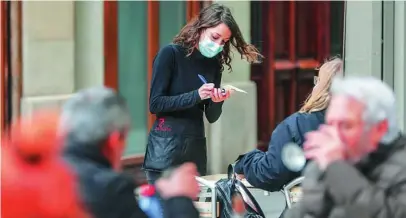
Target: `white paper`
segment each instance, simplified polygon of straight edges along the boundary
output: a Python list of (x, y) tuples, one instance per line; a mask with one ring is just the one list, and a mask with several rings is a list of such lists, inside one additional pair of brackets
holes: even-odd
[(223, 88), (232, 90), (243, 93), (247, 93), (247, 92), (234, 86), (230, 85), (225, 85)]

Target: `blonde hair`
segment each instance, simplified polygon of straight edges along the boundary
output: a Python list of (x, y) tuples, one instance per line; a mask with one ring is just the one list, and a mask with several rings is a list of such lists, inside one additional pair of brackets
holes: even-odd
[(298, 111), (301, 113), (307, 113), (319, 111), (323, 110), (327, 108), (330, 101), (330, 96), (329, 92), (332, 81), (332, 78), (336, 75), (343, 75), (343, 62), (339, 57), (334, 57), (323, 64), (319, 69), (319, 80), (316, 85), (318, 89), (313, 89), (313, 90), (304, 102), (302, 108)]

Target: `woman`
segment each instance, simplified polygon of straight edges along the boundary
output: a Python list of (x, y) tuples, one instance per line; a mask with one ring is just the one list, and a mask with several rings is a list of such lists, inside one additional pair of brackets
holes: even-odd
[(256, 62), (261, 56), (253, 45), (247, 43), (244, 39), (241, 32), (232, 15), (229, 8), (218, 4), (214, 4), (202, 10), (198, 16), (187, 24), (174, 39), (173, 43), (162, 48), (154, 59), (149, 104), (150, 113), (156, 114), (157, 118), (150, 131), (143, 168), (146, 172), (147, 180), (152, 184), (159, 177), (162, 171), (185, 162), (192, 162), (196, 164), (200, 175), (206, 175), (207, 156), (203, 117), (203, 112), (210, 123), (217, 121), (221, 114), (223, 102), (230, 97), (230, 92), (219, 88), (225, 64), (231, 72), (231, 47), (235, 48), (249, 63)]
[(329, 91), (333, 76), (343, 73), (343, 61), (337, 57), (323, 64), (319, 70), (319, 77), (315, 77), (315, 85), (311, 93), (304, 103), (303, 107), (298, 112), (291, 115), (281, 122), (272, 133), (271, 139), (267, 152), (255, 150), (244, 155), (235, 166), (235, 172), (238, 174), (237, 177), (241, 178), (245, 177), (250, 184), (259, 188), (271, 191), (275, 191), (280, 190), (286, 184), (295, 178), (300, 174), (289, 171), (283, 164), (281, 158), (281, 151), (284, 145), (290, 142), (293, 142), (301, 146), (304, 141), (304, 134), (317, 129), (319, 125), (324, 123), (324, 114), (330, 99)]

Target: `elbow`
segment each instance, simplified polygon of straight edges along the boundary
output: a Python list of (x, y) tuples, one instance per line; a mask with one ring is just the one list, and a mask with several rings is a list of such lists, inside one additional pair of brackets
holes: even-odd
[(156, 107), (156, 105), (150, 103), (149, 106), (149, 110), (151, 114), (156, 114), (158, 111)]
[(150, 99), (149, 104), (149, 110), (151, 114), (155, 114), (161, 112), (161, 109), (159, 107), (158, 101), (155, 97), (155, 99)]
[(212, 117), (208, 116), (207, 119), (210, 124), (212, 124), (216, 122), (219, 118), (221, 116)]
[(159, 112), (154, 108), (150, 107), (150, 109), (149, 110), (151, 114), (155, 114)]
[(220, 117), (222, 112), (221, 110), (217, 111), (214, 111), (206, 112), (206, 117), (209, 123), (212, 124), (219, 120)]

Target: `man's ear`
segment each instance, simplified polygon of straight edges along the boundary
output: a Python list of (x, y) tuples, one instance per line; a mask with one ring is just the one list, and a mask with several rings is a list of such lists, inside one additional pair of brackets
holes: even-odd
[(109, 149), (115, 149), (114, 147), (118, 145), (123, 139), (122, 138), (122, 134), (120, 132), (116, 131), (115, 131), (111, 133), (108, 138), (108, 143)]
[(381, 141), (382, 137), (387, 133), (389, 126), (388, 120), (382, 120), (384, 121), (380, 121), (376, 126), (375, 133), (374, 131), (373, 137), (377, 137), (375, 139), (375, 141)]

